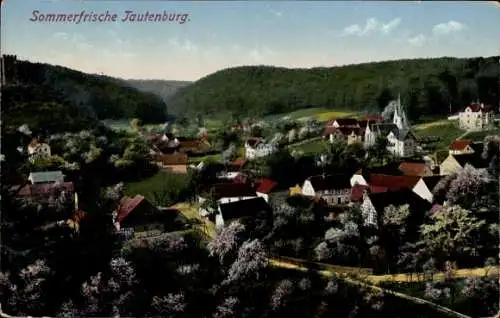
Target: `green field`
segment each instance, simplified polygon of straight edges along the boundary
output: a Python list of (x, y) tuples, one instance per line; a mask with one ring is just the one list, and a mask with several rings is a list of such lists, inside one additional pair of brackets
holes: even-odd
[(328, 142), (325, 141), (321, 139), (315, 139), (311, 140), (308, 140), (301, 142), (288, 146), (290, 152), (294, 152), (294, 151), (305, 154), (318, 154), (323, 153), (328, 150)]
[(459, 137), (464, 136), (462, 135), (466, 132), (458, 127), (456, 121), (451, 121), (444, 119), (446, 120), (441, 120), (429, 122), (417, 125), (413, 127), (417, 137), (424, 137), (435, 136), (440, 138), (440, 142), (438, 143), (437, 150), (440, 150), (448, 147), (451, 142)]
[(276, 115), (282, 119), (288, 118), (294, 120), (305, 119), (309, 117), (315, 117), (321, 121), (326, 121), (334, 118), (354, 116), (358, 113), (345, 111), (328, 109), (319, 107), (320, 108), (308, 108), (302, 109), (286, 114)]
[(493, 135), (499, 135), (500, 137), (500, 128), (497, 128), (489, 131), (475, 132), (470, 132), (466, 134), (465, 139), (470, 139), (473, 141), (478, 142), (483, 141), (486, 136)]
[[(103, 120), (102, 123), (115, 130), (120, 130), (131, 131), (132, 129), (130, 122), (132, 120)], [(147, 129), (157, 127), (160, 125), (150, 124), (143, 125), (143, 127)]]

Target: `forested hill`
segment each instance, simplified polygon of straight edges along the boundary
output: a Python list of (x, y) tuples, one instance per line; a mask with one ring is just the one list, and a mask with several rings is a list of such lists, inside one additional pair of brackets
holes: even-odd
[(186, 87), (179, 90), (169, 101), (169, 111), (176, 114), (185, 112), (192, 114), (218, 115), (222, 112), (243, 115), (263, 115), (287, 112), (306, 107), (326, 107), (338, 109), (365, 109), (369, 107), (382, 107), (399, 93), (413, 120), (420, 115), (447, 114), (455, 111), (479, 97), (485, 103), (498, 104), (500, 70), (499, 57), (479, 58), (444, 58), (402, 60), (379, 62), (328, 68), (292, 69), (264, 66), (246, 66), (222, 70), (205, 77)]
[[(153, 122), (164, 121), (167, 117), (167, 111), (165, 103), (161, 98), (154, 94), (140, 91), (132, 87), (122, 80), (105, 76), (88, 74), (59, 66), (18, 60), (14, 63), (6, 63), (6, 76), (10, 77), (9, 92), (17, 91), (9, 96), (9, 102), (14, 104), (9, 109), (15, 109), (15, 103), (23, 103), (23, 107), (35, 107), (33, 103), (29, 103), (24, 99), (16, 98), (23, 95), (22, 90), (29, 88), (31, 93), (37, 91), (36, 95), (46, 102), (47, 98), (39, 96), (44, 92), (52, 96), (57, 96), (57, 102), (77, 109), (77, 114), (98, 119), (122, 119), (139, 118), (145, 122)], [(32, 113), (36, 109), (28, 109), (26, 113)], [(5, 111), (2, 107), (2, 116)]]
[(144, 92), (153, 93), (158, 96), (162, 98), (163, 101), (167, 102), (171, 96), (172, 96), (180, 89), (192, 84), (192, 82), (186, 81), (160, 80), (141, 80), (129, 79), (125, 81), (129, 85), (139, 90)]

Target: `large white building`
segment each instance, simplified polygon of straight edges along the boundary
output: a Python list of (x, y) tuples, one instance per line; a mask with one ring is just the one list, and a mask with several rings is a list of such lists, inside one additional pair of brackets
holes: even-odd
[(245, 144), (245, 159), (252, 160), (257, 158), (266, 157), (277, 151), (276, 145), (272, 143), (268, 143), (262, 138), (257, 138), (253, 137), (248, 139)]
[(400, 157), (406, 157), (413, 156), (417, 148), (417, 141), (415, 135), (413, 134), (405, 112), (401, 104), (400, 97), (398, 97), (398, 100), (390, 102), (394, 108), (394, 113), (392, 123), (382, 123), (368, 124), (365, 133), (364, 143), (365, 147), (373, 146), (378, 135), (381, 135), (387, 138), (388, 142), (387, 149), (394, 155)]
[(478, 131), (487, 130), (491, 129), (494, 123), (494, 115), (492, 107), (484, 105), (483, 103), (472, 103), (466, 107), (463, 111), (459, 113), (459, 124), (460, 128), (471, 131)]

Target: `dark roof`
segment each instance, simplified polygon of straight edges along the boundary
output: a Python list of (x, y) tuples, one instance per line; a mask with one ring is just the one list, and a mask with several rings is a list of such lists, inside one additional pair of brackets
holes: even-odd
[(479, 153), (479, 155), (477, 152), (470, 154), (464, 154), (452, 155), (455, 160), (459, 163), (461, 167), (465, 167), (466, 164), (472, 165), (475, 168), (486, 168), (488, 165), (486, 161), (481, 157), (481, 153)]
[(363, 130), (361, 128), (357, 127), (340, 127), (338, 128), (330, 126), (325, 128), (323, 135), (326, 136), (333, 134), (339, 133), (345, 136), (351, 135), (353, 133), (358, 136), (362, 135)]
[(394, 124), (392, 123), (375, 123), (377, 124), (370, 125), (370, 129), (376, 133), (379, 134), (387, 135), (391, 132), (397, 136), (398, 136), (399, 132), (399, 131), (398, 127)]
[(212, 193), (217, 200), (221, 198), (228, 197), (243, 197), (256, 196), (256, 192), (254, 188), (248, 184), (244, 183), (237, 183), (231, 182), (229, 183), (218, 183), (207, 187), (203, 187), (200, 193), (202, 193), (202, 196), (207, 194)]
[(344, 174), (335, 174), (333, 175), (322, 175), (312, 176), (307, 179), (313, 187), (315, 191), (320, 191), (334, 189), (344, 189), (351, 188), (350, 181), (351, 176)]
[(389, 191), (387, 187), (375, 186), (367, 186), (356, 184), (352, 187), (351, 192), (351, 201), (353, 202), (357, 202), (362, 201), (364, 192), (366, 191), (369, 193), (376, 193), (385, 192)]
[(378, 213), (382, 212), (384, 208), (390, 205), (399, 206), (409, 204), (411, 213), (423, 213), (428, 212), (432, 205), (427, 200), (423, 199), (418, 195), (411, 190), (403, 190), (399, 191), (393, 191), (377, 193), (373, 193), (368, 195), (369, 198)]
[(472, 140), (465, 139), (461, 139), (459, 140), (455, 140), (449, 145), (449, 149), (452, 150), (461, 151), (465, 149), (466, 147), (471, 145), (472, 144)]
[(432, 192), (435, 187), (439, 182), (441, 180), (445, 177), (444, 176), (436, 175), (434, 176), (427, 176), (422, 178), (428, 189)]
[(371, 122), (380, 122), (384, 120), (383, 116), (379, 115), (366, 115), (361, 119)]
[(402, 189), (412, 189), (417, 183), (421, 177), (411, 176), (400, 176), (377, 174), (372, 174), (367, 181), (370, 185), (386, 187), (390, 190), (394, 191)]
[(472, 103), (467, 107), (471, 108), (472, 112), (476, 112), (483, 111), (488, 112), (492, 110), (492, 109), (491, 105), (486, 105), (478, 103)]
[(339, 118), (332, 121), (334, 122), (336, 121), (339, 126), (358, 126), (358, 120), (353, 118)]
[(263, 139), (259, 137), (249, 137), (246, 142), (250, 147), (254, 148), (260, 143), (264, 140)]
[(222, 204), (219, 206), (224, 220), (226, 221), (228, 220), (241, 218), (246, 217), (252, 217), (257, 215), (258, 213), (266, 211), (270, 211), (270, 207), (264, 199), (260, 197), (256, 197), (251, 199), (241, 200), (234, 202)]
[(481, 156), (484, 149), (484, 144), (481, 142), (474, 142), (470, 145), (478, 157), (480, 154)]

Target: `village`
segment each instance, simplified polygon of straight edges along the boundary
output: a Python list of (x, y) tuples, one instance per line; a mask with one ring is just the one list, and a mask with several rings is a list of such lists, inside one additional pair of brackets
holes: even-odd
[[(415, 223), (407, 225), (418, 228), (430, 216), (455, 204), (437, 190), (461, 175), (480, 175), (490, 167), (483, 143), (460, 138), (449, 144), (449, 155), (439, 164), (430, 154), (423, 152), (418, 139), (413, 132), (400, 99), (390, 103), (393, 110), (391, 119), (378, 115), (367, 115), (360, 118), (335, 118), (321, 124), (316, 123), (290, 129), (287, 135), (275, 136), (270, 141), (263, 138), (258, 124), (251, 127), (243, 124), (233, 125), (230, 133), (244, 140), (243, 156), (238, 158), (236, 145), (231, 141), (222, 153), (221, 161), (208, 160), (189, 163), (190, 158), (213, 153), (206, 129), (201, 129), (197, 138), (191, 139), (177, 135), (172, 132), (158, 133), (136, 130), (148, 142), (151, 161), (162, 171), (174, 174), (196, 173), (201, 183), (196, 185), (196, 193), (188, 195), (190, 202), (177, 202), (170, 206), (159, 206), (140, 193), (122, 197), (113, 217), (116, 231), (126, 240), (155, 236), (170, 231), (186, 230), (195, 219), (204, 224), (203, 229), (209, 236), (234, 221), (246, 221), (258, 218), (264, 213), (272, 215), (274, 210), (282, 208), (275, 202), (295, 200), (311, 203), (315, 208), (309, 212), (320, 214), (311, 216), (320, 222), (320, 229), (359, 210), (363, 226), (374, 229), (380, 228), (386, 209), (407, 207), (406, 222)], [(70, 198), (76, 215), (83, 215), (78, 203), (78, 195), (72, 182), (66, 181), (62, 171), (38, 171), (29, 173), (26, 183), (12, 187), (16, 197), (55, 202), (58, 193)], [(284, 174), (294, 177), (288, 178), (278, 174), (279, 181), (263, 176), (261, 170), (264, 160), (286, 150), (286, 143), (295, 141), (294, 134), (315, 138), (320, 137), (331, 149), (314, 155), (313, 163), (304, 168), (277, 161), (275, 165), (284, 165)], [(459, 125), (473, 131), (490, 130), (494, 124), (493, 109), (480, 103), (470, 103), (459, 115)], [(54, 156), (50, 144), (37, 137), (28, 145), (27, 150), (31, 161)], [(295, 253), (284, 252), (284, 256), (314, 255), (311, 251)], [(337, 258), (343, 264), (362, 266), (363, 262), (351, 262)], [(70, 221), (57, 220), (58, 224), (75, 224), (74, 216)], [(179, 207), (190, 210), (187, 217)], [(350, 158), (334, 152), (350, 153)], [(370, 166), (360, 162), (376, 162)], [(300, 154), (293, 159), (300, 162)], [(287, 179), (289, 184), (279, 184)], [(365, 158), (356, 158), (359, 154)]]

